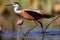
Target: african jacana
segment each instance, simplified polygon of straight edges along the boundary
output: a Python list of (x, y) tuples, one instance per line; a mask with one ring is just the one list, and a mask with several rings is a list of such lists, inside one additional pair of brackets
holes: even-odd
[(43, 26), (41, 22), (39, 21), (38, 20), (38, 19), (45, 18), (50, 18), (54, 16), (49, 14), (48, 14), (42, 10), (34, 9), (26, 9), (18, 10), (18, 9), (20, 5), (19, 3), (15, 2), (13, 2), (13, 3), (5, 5), (6, 6), (13, 6), (14, 7), (14, 11), (16, 15), (20, 16), (29, 20), (37, 21), (40, 25), (41, 23), (41, 27), (43, 31)]

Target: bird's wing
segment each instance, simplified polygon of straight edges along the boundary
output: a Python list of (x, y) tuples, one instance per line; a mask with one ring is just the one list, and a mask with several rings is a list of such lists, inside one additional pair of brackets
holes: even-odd
[(39, 14), (45, 15), (43, 14), (48, 14), (48, 13), (42, 10), (36, 9), (25, 9), (23, 10), (28, 11), (37, 12)]

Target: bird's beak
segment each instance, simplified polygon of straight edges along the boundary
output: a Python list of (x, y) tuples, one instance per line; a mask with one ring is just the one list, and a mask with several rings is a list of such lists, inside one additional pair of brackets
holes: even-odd
[(7, 6), (12, 6), (12, 4), (6, 4), (8, 5), (4, 5)]

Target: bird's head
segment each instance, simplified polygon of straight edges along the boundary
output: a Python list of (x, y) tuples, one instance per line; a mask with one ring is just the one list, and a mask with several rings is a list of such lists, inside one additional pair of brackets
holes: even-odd
[(13, 2), (13, 3), (5, 5), (6, 6), (11, 6), (16, 7), (20, 5), (18, 2)]

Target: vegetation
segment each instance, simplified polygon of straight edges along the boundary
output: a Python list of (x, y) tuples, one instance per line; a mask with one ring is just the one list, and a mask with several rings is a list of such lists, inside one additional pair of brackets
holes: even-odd
[[(9, 31), (9, 33), (12, 33), (13, 31), (12, 31), (13, 29), (12, 29), (12, 24), (14, 22), (14, 31), (15, 31), (19, 29), (19, 27), (25, 27), (29, 29), (30, 28), (33, 27), (34, 23), (32, 23), (31, 21), (25, 19), (17, 16), (14, 14), (13, 7), (7, 7), (3, 5), (8, 4), (13, 2), (19, 2), (21, 4), (21, 7), (19, 8), (24, 9), (24, 8), (34, 8), (34, 9), (41, 9), (49, 13), (49, 14), (55, 14), (50, 12), (52, 12), (52, 8), (53, 8), (54, 2), (58, 1), (59, 2), (60, 0), (0, 0), (0, 21), (3, 25), (4, 28), (10, 29), (10, 30), (8, 30)], [(40, 21), (42, 21), (43, 24), (45, 29), (45, 27), (49, 22), (51, 22), (54, 18), (50, 18), (50, 19), (41, 19)], [(21, 19), (24, 20), (24, 23), (21, 25), (22, 26), (16, 25), (16, 22), (18, 19)], [(50, 25), (51, 27), (48, 28), (58, 28), (58, 25), (57, 26), (55, 22)], [(30, 25), (30, 24), (32, 24)], [(60, 24), (59, 25), (60, 25)], [(12, 29), (12, 30), (11, 30)]]

